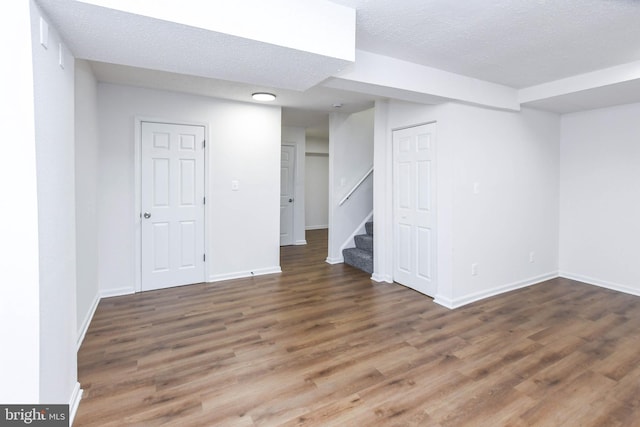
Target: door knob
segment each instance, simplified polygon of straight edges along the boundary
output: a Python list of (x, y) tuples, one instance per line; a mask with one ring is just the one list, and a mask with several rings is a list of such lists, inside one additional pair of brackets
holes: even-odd
[(289, 201), (289, 203), (293, 202), (293, 198), (291, 198), (287, 201)]
[(147, 219), (151, 217), (151, 214), (149, 212), (145, 212), (143, 215), (145, 219), (146, 218)]

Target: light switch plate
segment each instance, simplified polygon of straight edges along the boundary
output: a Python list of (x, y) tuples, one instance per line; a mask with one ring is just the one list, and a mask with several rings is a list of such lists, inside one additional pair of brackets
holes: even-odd
[(237, 180), (232, 180), (231, 185), (232, 192), (233, 191), (238, 191), (239, 189), (239, 181)]

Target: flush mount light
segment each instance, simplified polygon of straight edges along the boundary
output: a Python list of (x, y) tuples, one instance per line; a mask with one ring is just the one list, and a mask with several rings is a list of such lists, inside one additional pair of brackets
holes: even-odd
[(273, 93), (262, 92), (252, 93), (252, 98), (257, 101), (263, 101), (267, 102), (269, 101), (273, 101), (276, 99), (276, 95), (272, 94)]

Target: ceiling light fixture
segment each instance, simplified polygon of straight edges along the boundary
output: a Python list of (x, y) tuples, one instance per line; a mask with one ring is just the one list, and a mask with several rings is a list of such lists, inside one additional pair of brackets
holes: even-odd
[(261, 101), (266, 102), (273, 101), (276, 99), (276, 95), (272, 94), (273, 93), (262, 92), (252, 93), (252, 98), (257, 101)]

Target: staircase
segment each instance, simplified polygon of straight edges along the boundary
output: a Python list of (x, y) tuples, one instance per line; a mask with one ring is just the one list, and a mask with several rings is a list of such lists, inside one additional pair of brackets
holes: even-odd
[(373, 222), (368, 222), (365, 224), (366, 234), (354, 236), (354, 239), (356, 247), (343, 250), (343, 257), (345, 263), (371, 274), (373, 273)]

